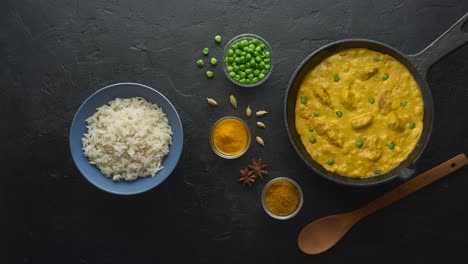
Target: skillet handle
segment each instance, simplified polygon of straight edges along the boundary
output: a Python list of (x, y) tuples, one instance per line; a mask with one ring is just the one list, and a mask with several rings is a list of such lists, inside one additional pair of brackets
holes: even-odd
[(463, 32), (461, 28), (468, 19), (468, 13), (467, 13), (461, 18), (453, 25), (439, 37), (429, 45), (417, 54), (408, 55), (409, 58), (413, 63), (421, 74), (425, 77), (431, 65), (447, 54), (454, 50), (468, 41), (468, 32)]

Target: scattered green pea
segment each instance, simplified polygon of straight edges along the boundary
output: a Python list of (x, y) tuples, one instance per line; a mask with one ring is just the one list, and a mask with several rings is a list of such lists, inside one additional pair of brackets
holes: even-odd
[(388, 144), (388, 148), (391, 150), (394, 150), (395, 146), (395, 144), (393, 141)]
[(371, 97), (371, 98), (368, 99), (368, 101), (370, 104), (374, 104), (375, 103), (375, 99)]
[(375, 174), (380, 174), (381, 172), (382, 171), (378, 168), (377, 167), (374, 171)]
[(403, 107), (406, 107), (408, 103), (406, 102), (408, 101), (403, 101), (402, 103)]
[(215, 74), (211, 71), (207, 71), (206, 74), (206, 75), (208, 78), (212, 78), (214, 75)]
[(364, 142), (360, 139), (358, 140), (357, 140), (355, 144), (356, 144), (356, 147), (361, 148), (363, 146)]
[(339, 118), (341, 118), (343, 114), (341, 111), (336, 111), (336, 116)]
[(336, 162), (332, 159), (328, 159), (327, 162), (328, 165), (332, 165)]
[(209, 49), (208, 48), (204, 48), (202, 52), (204, 55), (208, 55), (209, 53)]
[(334, 82), (339, 82), (340, 80), (340, 78), (338, 74), (335, 74), (334, 77)]
[(315, 117), (318, 117), (320, 113), (318, 111), (314, 111), (314, 113), (313, 113)]
[(314, 130), (314, 129), (311, 125), (308, 129), (309, 132), (313, 132)]
[(313, 136), (312, 135), (309, 139), (309, 141), (313, 144), (317, 143), (316, 142), (316, 138)]
[(305, 105), (307, 102), (307, 98), (306, 97), (302, 97), (300, 101), (302, 105), (303, 103)]
[(217, 43), (221, 43), (222, 39), (223, 38), (219, 35), (216, 35), (214, 38), (215, 42)]
[(414, 129), (416, 125), (415, 122), (409, 122), (408, 126), (410, 129)]
[(387, 73), (385, 73), (382, 78), (384, 81), (388, 80), (389, 76)]
[(213, 57), (213, 59), (212, 57), (210, 61), (211, 65), (215, 66), (216, 64), (217, 66), (217, 59)]
[(198, 60), (197, 63), (198, 67), (202, 68), (204, 65), (204, 63), (202, 59)]

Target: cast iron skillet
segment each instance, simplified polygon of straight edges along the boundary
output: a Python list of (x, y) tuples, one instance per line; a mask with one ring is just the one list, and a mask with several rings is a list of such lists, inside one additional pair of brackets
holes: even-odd
[[(317, 50), (307, 57), (299, 66), (292, 76), (285, 97), (285, 121), (290, 140), (299, 155), (308, 166), (325, 178), (334, 182), (351, 186), (369, 186), (381, 184), (397, 177), (404, 179), (409, 178), (415, 170), (415, 164), (421, 154), (425, 148), (429, 140), (432, 128), (434, 109), (432, 95), (425, 78), (427, 72), (431, 65), (442, 57), (468, 41), (468, 33), (462, 31), (463, 24), (467, 21), (468, 13), (467, 13), (443, 34), (432, 43), (420, 52), (413, 55), (406, 55), (391, 47), (380, 42), (364, 39), (349, 39), (337, 41), (327, 45)], [(365, 48), (390, 55), (399, 61), (411, 72), (421, 91), (424, 104), (424, 121), (422, 134), (415, 148), (405, 161), (392, 170), (384, 174), (373, 177), (360, 179), (356, 178), (344, 177), (326, 170), (318, 163), (313, 160), (305, 149), (297, 132), (295, 126), (295, 109), (297, 94), (301, 83), (306, 74), (323, 60), (331, 55), (348, 48)]]

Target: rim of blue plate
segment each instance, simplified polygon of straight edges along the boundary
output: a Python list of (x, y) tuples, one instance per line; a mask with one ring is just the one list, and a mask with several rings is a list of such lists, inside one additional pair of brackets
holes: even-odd
[[(89, 96), (87, 98), (79, 107), (75, 114), (70, 127), (69, 138), (69, 146), (71, 155), (75, 165), (83, 177), (96, 187), (109, 193), (121, 195), (133, 195), (145, 192), (157, 186), (167, 179), (176, 167), (182, 153), (183, 147), (183, 128), (181, 120), (177, 110), (168, 98), (155, 89), (149, 86), (137, 83), (127, 82), (117, 83), (106, 86), (98, 90)], [(72, 138), (75, 131), (80, 128), (77, 123), (77, 119), (87, 105), (98, 95), (118, 86), (131, 86), (146, 89), (160, 97), (168, 106), (175, 115), (174, 117), (178, 126), (180, 131), (178, 134), (179, 138), (177, 140), (180, 144), (174, 144), (174, 135), (177, 134), (173, 131), (172, 143), (169, 152), (163, 160), (162, 165), (168, 160), (169, 154), (174, 160), (171, 166), (165, 167), (156, 173), (154, 177), (150, 176), (139, 178), (131, 182), (119, 181), (114, 181), (101, 173), (97, 167), (89, 163), (89, 161), (84, 155), (81, 140), (84, 134), (79, 137), (80, 156), (76, 156), (74, 149)], [(88, 168), (97, 173), (102, 177), (100, 180), (104, 180), (120, 186), (144, 185), (140, 188), (136, 188), (136, 190), (130, 190), (125, 187), (115, 188), (115, 189), (104, 186), (93, 180), (93, 176), (89, 175), (79, 163), (83, 161), (83, 157), (86, 162)], [(114, 96), (102, 104), (103, 105), (118, 97), (125, 98), (129, 98), (124, 96)], [(163, 109), (163, 110), (170, 123), (167, 109)], [(155, 103), (142, 96), (135, 95), (132, 97), (142, 97), (152, 103)], [(163, 108), (159, 103), (157, 106)], [(170, 124), (172, 129), (174, 124)], [(85, 120), (90, 116), (88, 116), (83, 119)], [(92, 113), (96, 112), (95, 108)]]

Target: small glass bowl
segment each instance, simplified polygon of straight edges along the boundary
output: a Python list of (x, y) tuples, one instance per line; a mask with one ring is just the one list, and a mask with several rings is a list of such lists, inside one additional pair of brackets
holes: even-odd
[[(298, 213), (302, 207), (303, 203), (303, 193), (300, 187), (297, 182), (289, 178), (285, 177), (278, 177), (269, 181), (264, 187), (262, 193), (261, 199), (262, 205), (266, 213), (270, 216), (275, 219), (282, 220), (286, 220), (291, 218), (298, 214)], [(288, 182), (292, 184), (296, 187), (298, 194), (298, 203), (295, 210), (292, 213), (288, 215), (282, 216), (274, 214), (266, 207), (265, 202), (265, 196), (266, 192), (271, 185), (275, 182), (282, 180), (283, 180)]]
[[(255, 87), (261, 84), (267, 80), (271, 74), (273, 70), (273, 56), (272, 49), (268, 42), (266, 40), (259, 36), (255, 34), (250, 33), (246, 33), (237, 36), (233, 38), (228, 42), (224, 48), (223, 61), (223, 69), (226, 76), (230, 81), (239, 86), (244, 87)], [(229, 66), (227, 62), (226, 61), (228, 51), (231, 46), (232, 45), (237, 42), (245, 39), (249, 40), (254, 38), (257, 39), (266, 46), (265, 49), (266, 50), (270, 52), (270, 68), (263, 80), (260, 80), (259, 82), (251, 84), (243, 84), (238, 82), (230, 76), (228, 71), (227, 68)]]
[[(226, 159), (234, 159), (239, 157), (243, 155), (249, 149), (251, 142), (251, 133), (247, 125), (242, 119), (232, 116), (227, 116), (222, 118), (221, 118), (217, 121), (214, 124), (211, 129), (210, 134), (210, 145), (213, 151), (219, 156)], [(214, 129), (217, 125), (217, 124), (226, 119), (235, 119), (241, 122), (244, 126), (246, 130), (247, 134), (247, 141), (246, 145), (242, 151), (234, 155), (230, 155), (222, 152), (218, 150), (214, 144), (213, 139), (213, 135)]]

